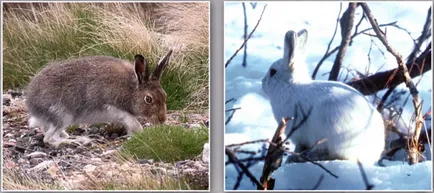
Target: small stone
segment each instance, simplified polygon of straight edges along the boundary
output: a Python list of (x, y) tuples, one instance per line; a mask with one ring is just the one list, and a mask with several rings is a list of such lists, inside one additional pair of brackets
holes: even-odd
[(205, 143), (203, 147), (202, 157), (202, 161), (206, 163), (209, 163), (210, 150), (210, 146), (209, 143)]
[(137, 161), (139, 162), (137, 163), (142, 164), (151, 164), (155, 161), (152, 159), (141, 159)]
[(4, 96), (3, 97), (3, 105), (6, 106), (10, 106), (11, 99)]
[(191, 123), (190, 125), (189, 123), (189, 128), (199, 128), (202, 126), (200, 124), (196, 123)]
[(16, 165), (16, 163), (10, 160), (6, 160), (8, 161), (5, 161), (5, 168), (10, 169), (14, 168)]
[(94, 172), (97, 167), (97, 166), (90, 164), (83, 167), (84, 172), (88, 173), (86, 174), (93, 173)]
[(51, 160), (46, 160), (48, 161), (42, 161), (44, 162), (40, 163), (32, 168), (31, 168), (27, 171), (32, 172), (40, 172), (56, 164), (55, 163), (55, 162)]
[(188, 162), (183, 160), (182, 161), (178, 161), (175, 163), (176, 167), (179, 167), (185, 164), (186, 163)]
[(22, 158), (20, 158), (17, 162), (20, 164), (26, 164), (27, 162), (27, 160)]
[(103, 162), (102, 161), (102, 159), (100, 158), (92, 158), (89, 160), (93, 163)]
[(43, 152), (41, 152), (35, 151), (37, 152), (33, 152), (27, 155), (26, 157), (31, 159), (34, 158), (43, 158), (47, 156), (47, 154)]
[(186, 174), (193, 173), (196, 171), (198, 171), (192, 168), (187, 168), (183, 170), (182, 169), (182, 173)]
[(30, 165), (34, 166), (39, 164), (43, 162), (44, 160), (41, 158), (32, 158), (32, 160), (31, 158), (29, 162), (30, 164)]
[(15, 143), (18, 142), (14, 139), (9, 139), (8, 142), (11, 143)]
[(152, 169), (151, 168), (151, 173), (155, 175), (158, 175), (156, 174), (161, 175), (165, 175), (167, 172), (167, 170), (163, 168), (157, 167)]
[(105, 156), (109, 156), (115, 153), (117, 151), (115, 150), (109, 150), (104, 152), (100, 155)]
[(6, 138), (10, 138), (14, 137), (14, 134), (10, 133), (8, 133), (3, 136)]

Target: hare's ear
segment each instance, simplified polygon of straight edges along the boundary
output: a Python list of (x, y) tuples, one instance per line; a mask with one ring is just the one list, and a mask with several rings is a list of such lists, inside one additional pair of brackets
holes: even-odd
[(305, 49), (308, 38), (308, 33), (306, 29), (303, 29), (297, 33), (297, 43), (296, 52), (301, 54), (305, 52)]
[(295, 49), (297, 41), (297, 35), (295, 31), (289, 30), (285, 35), (284, 43), (284, 47), (283, 60), (284, 64), (287, 65), (292, 69), (292, 63), (294, 62), (293, 58), (294, 60)]
[(157, 65), (157, 66), (152, 73), (150, 78), (152, 79), (150, 80), (159, 80), (165, 67), (169, 62), (170, 57), (172, 53), (172, 50), (170, 50), (164, 57), (160, 59)]
[(134, 62), (135, 72), (137, 76), (139, 84), (141, 84), (148, 80), (149, 74), (149, 68), (145, 59), (142, 55), (138, 54), (137, 54), (134, 59)]

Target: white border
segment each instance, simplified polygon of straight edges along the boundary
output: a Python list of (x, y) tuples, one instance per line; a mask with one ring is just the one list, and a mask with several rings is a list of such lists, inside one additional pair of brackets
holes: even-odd
[[(208, 174), (208, 190), (3, 190), (3, 137), (0, 140), (0, 145), (2, 149), (1, 161), (0, 166), (1, 170), (0, 181), (0, 188), (1, 192), (145, 192), (143, 191), (150, 192), (210, 192), (212, 184), (211, 181), (211, 152), (212, 148), (211, 137), (211, 97), (211, 41), (211, 2), (202, 0), (190, 1), (148, 1), (117, 1), (115, 0), (111, 1), (104, 0), (106, 1), (48, 1), (6, 1), (8, 3), (208, 3), (208, 75), (209, 73), (208, 82), (208, 117), (209, 121), (208, 126), (208, 135), (209, 151)], [(1, 1), (1, 17), (0, 27), (1, 31), (1, 60), (0, 58), (1, 74), (3, 76), (3, 21), (3, 7), (4, 1)], [(0, 129), (2, 136), (3, 136), (3, 115), (0, 119), (1, 125)], [(0, 99), (3, 99), (3, 78), (2, 77), (1, 83), (1, 88), (2, 92), (0, 95)], [(3, 113), (3, 103), (0, 108)]]

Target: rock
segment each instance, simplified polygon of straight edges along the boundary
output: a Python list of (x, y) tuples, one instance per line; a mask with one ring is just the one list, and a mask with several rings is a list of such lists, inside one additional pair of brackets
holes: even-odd
[(28, 172), (40, 172), (56, 164), (55, 163), (55, 162), (51, 160), (46, 160), (48, 161), (42, 161), (44, 162), (40, 163), (32, 168), (29, 169)]
[(25, 159), (21, 158), (16, 162), (21, 165), (23, 164), (26, 164), (28, 161)]
[(14, 137), (14, 134), (10, 133), (8, 133), (3, 136), (6, 138), (10, 138)]
[(100, 155), (105, 156), (109, 156), (115, 153), (117, 151), (115, 150), (109, 150), (104, 152)]
[(18, 141), (14, 139), (9, 139), (8, 142), (11, 143), (16, 143)]
[(102, 162), (102, 159), (100, 158), (92, 158), (90, 159), (91, 163), (98, 163)]
[(200, 124), (196, 123), (191, 123), (190, 125), (189, 123), (189, 128), (199, 128), (202, 126)]
[(15, 98), (21, 96), (22, 96), (23, 93), (19, 91), (9, 90), (8, 89), (7, 94), (9, 94), (13, 97), (11, 98)]
[(14, 168), (16, 165), (16, 163), (10, 160), (5, 161), (5, 165), (4, 163), (5, 168), (10, 169)]
[(33, 152), (31, 153), (26, 155), (26, 157), (31, 159), (34, 158), (42, 158), (47, 157), (47, 154), (43, 152), (35, 151), (37, 152)]
[(209, 143), (205, 143), (203, 147), (202, 157), (202, 161), (206, 163), (209, 163), (210, 150), (210, 146)]
[(83, 171), (87, 173), (88, 174), (93, 173), (97, 167), (97, 166), (90, 164), (88, 165), (87, 165), (83, 167)]
[(195, 172), (198, 171), (192, 168), (187, 168), (181, 171), (183, 172), (181, 173), (186, 174), (190, 174)]
[(188, 162), (183, 160), (181, 161), (177, 161), (175, 164), (176, 167), (179, 167), (185, 164), (186, 163)]
[(34, 166), (39, 164), (43, 162), (44, 161), (43, 158), (32, 158), (32, 160), (31, 158), (29, 162), (30, 164), (30, 165)]
[(167, 170), (164, 168), (158, 167), (153, 168), (151, 169), (151, 173), (155, 175), (165, 175), (167, 174)]
[(3, 105), (6, 106), (10, 106), (11, 100), (10, 98), (3, 96)]
[(152, 159), (141, 159), (137, 161), (139, 162), (137, 163), (142, 164), (151, 164), (155, 161)]

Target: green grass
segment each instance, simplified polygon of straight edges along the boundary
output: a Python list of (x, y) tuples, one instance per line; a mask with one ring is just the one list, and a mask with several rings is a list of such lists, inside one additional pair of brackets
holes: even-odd
[[(198, 18), (194, 21), (189, 18), (173, 21), (159, 21), (158, 18), (171, 17), (177, 18), (186, 13), (182, 6), (170, 6), (162, 4), (153, 8), (162, 14), (155, 18), (142, 13), (144, 8), (139, 6), (132, 10), (133, 4), (99, 4), (83, 3), (77, 4), (51, 3), (41, 8), (24, 10), (17, 7), (4, 12), (3, 27), (3, 43), (4, 47), (3, 54), (3, 90), (25, 88), (31, 78), (45, 65), (51, 61), (93, 55), (105, 55), (117, 57), (131, 61), (135, 54), (143, 54), (153, 66), (171, 48), (175, 49), (171, 62), (164, 72), (161, 83), (168, 96), (167, 105), (168, 110), (178, 110), (190, 108), (203, 109), (208, 108), (208, 72), (209, 66), (208, 39), (208, 21), (201, 21), (201, 17), (208, 17), (208, 9), (199, 9), (198, 13), (207, 12), (205, 16), (192, 14)], [(194, 31), (188, 28), (176, 28), (176, 30), (161, 31), (155, 27), (157, 23), (173, 27), (179, 25), (185, 26), (189, 23), (193, 24), (200, 22), (207, 27), (199, 31)], [(195, 39), (190, 37), (199, 37)]]
[(123, 144), (123, 153), (128, 156), (132, 156), (136, 159), (150, 159), (159, 160), (165, 162), (175, 162), (181, 160), (191, 159), (201, 154), (203, 150), (203, 146), (208, 140), (208, 129), (206, 128), (191, 129), (179, 126), (160, 125), (156, 125), (148, 128), (145, 128), (143, 132), (137, 134)]

